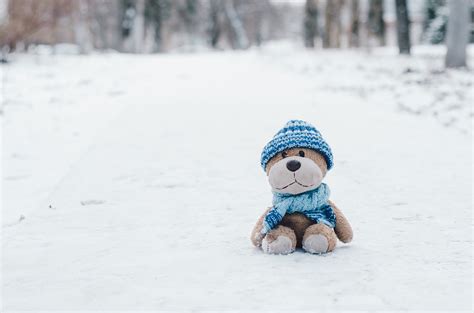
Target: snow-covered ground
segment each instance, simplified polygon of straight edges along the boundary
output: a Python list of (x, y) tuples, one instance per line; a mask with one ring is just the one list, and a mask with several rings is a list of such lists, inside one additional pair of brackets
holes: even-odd
[[(141, 56), (110, 54), (83, 56), (16, 55), (13, 63), (0, 67), (4, 81), (3, 135), (2, 282), (4, 311), (29, 310), (253, 310), (284, 311), (336, 309), (351, 310), (472, 310), (472, 71), (442, 71), (442, 51), (432, 48), (415, 49), (415, 57), (399, 58), (393, 50), (375, 50), (371, 52), (305, 51), (286, 45), (275, 45), (247, 52), (237, 52)], [(265, 255), (250, 245), (249, 234), (256, 220), (271, 202), (271, 192), (259, 164), (260, 149), (288, 119), (302, 118), (318, 126), (335, 153), (335, 166), (326, 177), (334, 200), (350, 220), (355, 232), (354, 241), (323, 257), (299, 252), (286, 256)]]

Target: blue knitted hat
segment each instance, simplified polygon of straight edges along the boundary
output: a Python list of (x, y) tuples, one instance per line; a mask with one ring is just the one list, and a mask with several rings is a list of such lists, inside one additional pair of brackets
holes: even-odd
[(264, 148), (261, 155), (261, 165), (264, 170), (266, 170), (266, 165), (271, 158), (282, 151), (293, 148), (307, 148), (312, 149), (320, 153), (325, 159), (327, 164), (328, 170), (332, 168), (333, 164), (333, 156), (329, 146), (322, 137), (320, 133), (313, 125), (301, 120), (291, 120), (280, 130), (279, 130), (273, 138)]

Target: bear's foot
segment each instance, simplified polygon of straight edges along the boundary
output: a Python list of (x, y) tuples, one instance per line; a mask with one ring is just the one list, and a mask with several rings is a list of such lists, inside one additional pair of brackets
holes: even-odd
[(328, 252), (328, 250), (329, 244), (327, 239), (324, 235), (319, 234), (315, 235), (309, 235), (303, 243), (303, 249), (311, 253), (319, 254)]
[(287, 227), (281, 225), (269, 232), (265, 237), (262, 242), (262, 249), (265, 253), (272, 254), (287, 254), (291, 253), (295, 251), (296, 243), (296, 236), (293, 230)]
[(271, 242), (270, 242), (265, 238), (262, 242), (262, 249), (265, 253), (272, 254), (287, 254), (291, 253), (295, 250), (293, 249), (291, 239), (285, 236), (278, 236), (277, 239), (276, 239)]
[(310, 253), (319, 254), (326, 253), (334, 250), (337, 241), (336, 236), (334, 232), (331, 228), (324, 224), (314, 224), (306, 229), (303, 239), (302, 246), (304, 250)]

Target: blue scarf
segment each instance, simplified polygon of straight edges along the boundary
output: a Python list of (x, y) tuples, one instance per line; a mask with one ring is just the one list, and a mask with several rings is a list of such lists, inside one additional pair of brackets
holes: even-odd
[(330, 192), (329, 188), (326, 184), (322, 183), (318, 188), (298, 195), (273, 193), (273, 206), (266, 215), (263, 222), (263, 228), (261, 233), (265, 234), (278, 225), (286, 214), (297, 213), (295, 212), (301, 213), (316, 223), (323, 223), (332, 228), (335, 228), (336, 216), (328, 202)]

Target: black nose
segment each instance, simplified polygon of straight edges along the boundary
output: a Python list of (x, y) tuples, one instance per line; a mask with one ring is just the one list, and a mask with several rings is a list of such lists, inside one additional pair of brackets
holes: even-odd
[(299, 161), (295, 160), (289, 160), (286, 165), (287, 169), (293, 172), (297, 171), (301, 166), (301, 163)]

